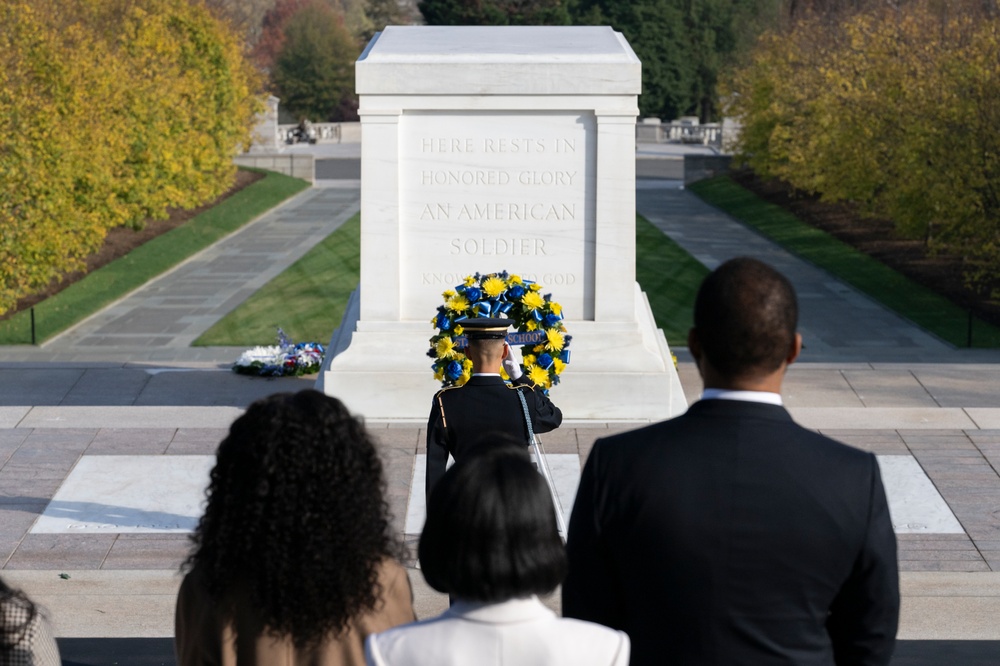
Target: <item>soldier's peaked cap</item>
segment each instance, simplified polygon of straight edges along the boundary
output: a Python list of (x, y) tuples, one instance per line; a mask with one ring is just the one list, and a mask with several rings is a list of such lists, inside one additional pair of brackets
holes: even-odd
[(513, 320), (506, 318), (471, 318), (462, 321), (461, 324), (468, 340), (476, 340), (505, 339), (508, 328), (512, 325)]

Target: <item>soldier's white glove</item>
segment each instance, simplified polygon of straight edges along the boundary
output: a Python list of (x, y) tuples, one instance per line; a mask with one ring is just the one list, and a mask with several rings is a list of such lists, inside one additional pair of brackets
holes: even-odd
[(512, 381), (519, 379), (522, 375), (521, 363), (522, 359), (520, 350), (512, 347), (505, 341), (504, 345), (506, 354), (502, 362), (503, 368)]

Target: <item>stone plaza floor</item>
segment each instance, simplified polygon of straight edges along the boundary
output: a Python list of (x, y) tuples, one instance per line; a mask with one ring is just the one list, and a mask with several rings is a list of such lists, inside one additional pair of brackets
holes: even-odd
[[(230, 423), (254, 398), (313, 386), (309, 378), (260, 379), (236, 375), (226, 370), (241, 349), (189, 347), (191, 340), (357, 210), (357, 191), (349, 182), (308, 191), (42, 347), (0, 347), (0, 562), (3, 578), (27, 590), (50, 610), (59, 637), (170, 637), (173, 631), (173, 604), (179, 581), (178, 568), (188, 552), (187, 532), (199, 515), (205, 476), (215, 449)], [(1000, 641), (1000, 356), (1000, 352), (954, 349), (902, 320), (823, 272), (789, 255), (656, 174), (674, 168), (669, 155), (639, 171), (653, 176), (637, 188), (639, 210), (710, 268), (734, 254), (752, 254), (776, 265), (792, 278), (801, 296), (806, 354), (789, 372), (783, 394), (793, 416), (804, 425), (880, 456), (898, 537), (903, 596), (901, 640)], [(385, 463), (394, 526), (402, 538), (414, 545), (419, 525), (423, 423), (401, 421), (370, 422)], [(570, 422), (542, 439), (559, 473), (560, 501), (568, 508), (574, 488), (573, 461), (581, 466), (596, 438), (641, 424)], [(428, 588), (416, 568), (411, 570), (418, 611), (423, 618), (443, 610), (448, 600)], [(695, 368), (681, 347), (679, 373), (689, 403), (701, 389)], [(287, 225), (298, 225), (309, 239), (300, 241)]]

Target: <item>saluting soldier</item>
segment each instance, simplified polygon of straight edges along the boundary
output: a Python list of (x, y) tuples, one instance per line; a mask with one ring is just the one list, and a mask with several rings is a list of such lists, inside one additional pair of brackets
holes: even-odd
[[(562, 414), (544, 392), (523, 375), (519, 362), (505, 339), (511, 320), (504, 318), (474, 318), (461, 322), (467, 339), (466, 355), (473, 364), (472, 376), (463, 386), (442, 389), (434, 397), (427, 428), (427, 456), (425, 489), (428, 496), (445, 471), (449, 454), (457, 460), (476, 448), (489, 445), (496, 439), (489, 436), (499, 432), (523, 441), (526, 447), (530, 446), (526, 410), (534, 433), (550, 432), (561, 424)], [(499, 374), (502, 366), (512, 381), (509, 385)]]

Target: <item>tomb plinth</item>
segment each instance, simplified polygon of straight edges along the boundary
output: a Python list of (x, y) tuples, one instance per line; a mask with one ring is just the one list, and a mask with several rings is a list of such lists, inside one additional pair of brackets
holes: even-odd
[(562, 306), (572, 343), (572, 360), (551, 395), (568, 419), (622, 420), (666, 418), (687, 408), (665, 338), (656, 327), (646, 299), (635, 281), (635, 123), (642, 65), (622, 35), (606, 27), (391, 27), (376, 35), (355, 65), (362, 133), (361, 182), (361, 273), (359, 286), (333, 339), (319, 383), (326, 393), (340, 397), (351, 410), (370, 418), (426, 418), (437, 385), (426, 352), (441, 294), (474, 273), (509, 272), (540, 283)]

